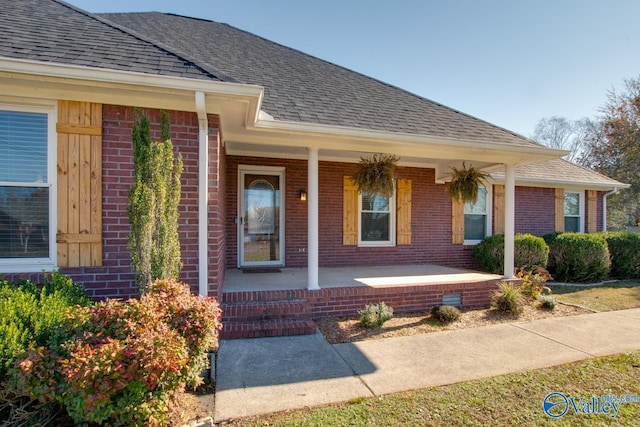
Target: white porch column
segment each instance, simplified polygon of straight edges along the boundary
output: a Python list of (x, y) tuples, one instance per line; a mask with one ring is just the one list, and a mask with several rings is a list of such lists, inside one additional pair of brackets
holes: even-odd
[(515, 166), (513, 165), (505, 164), (505, 222), (505, 240), (504, 263), (504, 278), (514, 278), (514, 245), (515, 223)]
[(319, 284), (319, 214), (318, 214), (319, 200), (318, 155), (319, 149), (310, 147), (308, 150), (308, 187), (307, 192), (308, 214), (308, 290), (315, 290), (320, 289)]

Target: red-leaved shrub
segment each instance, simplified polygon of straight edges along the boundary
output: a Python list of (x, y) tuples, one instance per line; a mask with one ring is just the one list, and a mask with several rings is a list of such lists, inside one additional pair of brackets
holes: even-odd
[(207, 352), (216, 349), (220, 324), (220, 309), (216, 301), (191, 294), (187, 285), (171, 280), (159, 280), (150, 284), (147, 292), (141, 298), (122, 302), (113, 300), (74, 310), (67, 320), (71, 338), (56, 346), (33, 349), (12, 371), (15, 387), (30, 392), (33, 398), (60, 403), (77, 423), (107, 423), (113, 425), (163, 425), (167, 423), (175, 393), (187, 386), (196, 386), (200, 380), (199, 374), (208, 364)]

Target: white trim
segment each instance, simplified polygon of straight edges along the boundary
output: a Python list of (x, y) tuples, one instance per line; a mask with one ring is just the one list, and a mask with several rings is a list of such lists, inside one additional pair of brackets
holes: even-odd
[(9, 111), (30, 112), (47, 114), (47, 183), (5, 183), (11, 186), (44, 187), (49, 188), (49, 214), (48, 218), (49, 226), (49, 257), (43, 258), (0, 258), (0, 273), (24, 273), (50, 271), (57, 268), (57, 245), (56, 241), (57, 225), (57, 134), (56, 130), (57, 116), (57, 103), (43, 100), (19, 101), (15, 98), (7, 97), (0, 97), (0, 109)]
[(397, 217), (396, 203), (397, 189), (394, 187), (394, 194), (388, 198), (389, 200), (389, 240), (385, 241), (362, 241), (362, 193), (358, 192), (358, 247), (392, 247), (396, 246), (396, 215)]
[[(285, 184), (286, 171), (286, 167), (259, 166), (249, 165), (238, 165), (237, 198), (237, 211), (238, 215), (236, 219), (237, 229), (238, 258), (237, 262), (238, 268), (257, 266), (285, 266), (285, 257), (286, 235), (285, 231), (286, 201), (286, 182)], [(244, 256), (243, 234), (244, 220), (239, 219), (243, 218), (244, 206), (244, 176), (247, 174), (260, 174), (278, 176), (280, 180), (280, 186), (279, 190), (280, 194), (279, 225), (279, 248), (280, 246), (279, 260), (264, 262), (243, 262)]]
[[(486, 197), (485, 230), (485, 238), (492, 235), (493, 203), (493, 185), (489, 184), (482, 188), (486, 188)], [(482, 242), (482, 240), (468, 240), (464, 239), (463, 245), (467, 246), (471, 246), (476, 245)], [(463, 211), (463, 216), (466, 215)]]
[[(578, 213), (579, 222), (578, 233), (584, 233), (585, 227), (585, 205), (586, 201), (585, 194), (585, 190), (577, 190), (564, 188), (564, 196), (566, 197), (567, 194), (578, 194), (579, 200), (578, 199), (579, 215)], [(564, 211), (564, 201), (563, 203), (563, 218), (568, 217)], [(577, 216), (571, 215), (569, 217), (575, 218)]]

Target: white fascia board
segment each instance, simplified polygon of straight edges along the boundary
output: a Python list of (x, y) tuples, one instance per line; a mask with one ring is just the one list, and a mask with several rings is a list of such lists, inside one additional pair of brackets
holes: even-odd
[[(154, 99), (163, 99), (169, 104), (174, 104), (183, 111), (194, 111), (193, 98), (195, 92), (204, 92), (207, 96), (207, 103), (212, 104), (227, 101), (241, 102), (247, 104), (246, 119), (249, 124), (256, 120), (261, 104), (264, 90), (261, 86), (198, 79), (194, 79), (88, 67), (0, 57), (0, 73), (16, 81), (22, 78), (26, 80), (36, 80), (49, 87), (51, 94), (56, 94), (55, 89), (56, 85), (62, 88), (77, 87), (80, 95), (98, 99), (103, 96), (107, 99), (117, 99), (115, 95), (104, 89), (114, 89), (114, 94), (118, 91), (129, 91), (132, 102), (122, 105), (137, 105), (135, 101), (136, 97), (148, 97), (153, 103)], [(208, 112), (216, 112), (215, 105), (207, 105)], [(184, 110), (186, 99), (192, 108)]]
[[(521, 179), (516, 176), (516, 184), (519, 186), (530, 187), (553, 188), (564, 188), (587, 189), (602, 191), (608, 191), (616, 189), (630, 188), (630, 184), (621, 184), (623, 183), (616, 184), (604, 183), (582, 182), (563, 180), (540, 179), (540, 178), (535, 179), (531, 178), (525, 179)], [(504, 175), (491, 175), (493, 180), (498, 183), (504, 183)]]
[(559, 158), (566, 155), (569, 151), (539, 146), (525, 146), (507, 143), (491, 142), (423, 135), (408, 134), (339, 126), (271, 120), (257, 120), (252, 127), (259, 130), (277, 131), (291, 133), (301, 133), (322, 136), (330, 135), (337, 137), (371, 140), (381, 140), (389, 144), (428, 144), (465, 149), (471, 148), (477, 150), (503, 151), (540, 156), (548, 160)]

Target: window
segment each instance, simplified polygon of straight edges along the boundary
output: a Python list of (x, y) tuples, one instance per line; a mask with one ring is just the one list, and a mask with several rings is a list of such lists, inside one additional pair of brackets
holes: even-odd
[(359, 235), (359, 244), (362, 246), (391, 246), (395, 245), (395, 197), (388, 197), (384, 196), (379, 193), (362, 193), (359, 200), (360, 208)]
[(52, 223), (51, 207), (53, 194), (51, 178), (55, 172), (51, 165), (50, 146), (53, 130), (53, 108), (27, 108), (13, 106), (9, 107), (0, 105), (0, 158), (4, 159), (0, 172), (0, 267), (4, 265), (19, 269), (23, 264), (36, 264), (42, 268), (53, 265), (52, 236), (55, 232)]
[(581, 194), (577, 192), (565, 192), (564, 197), (564, 228), (566, 232), (582, 232), (582, 210), (580, 201), (581, 199)]
[(477, 244), (486, 237), (491, 234), (491, 223), (490, 206), (491, 204), (490, 199), (491, 193), (485, 188), (478, 189), (478, 197), (476, 203), (465, 203), (464, 208), (464, 244)]

